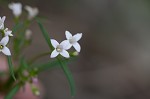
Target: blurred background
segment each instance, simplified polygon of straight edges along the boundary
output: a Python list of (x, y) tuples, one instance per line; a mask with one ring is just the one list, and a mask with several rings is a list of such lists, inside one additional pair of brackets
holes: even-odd
[[(67, 30), (74, 34), (83, 32), (83, 38), (79, 41), (82, 47), (82, 49), (78, 59), (75, 61), (69, 64), (69, 68), (70, 68), (74, 78), (76, 86), (76, 96), (72, 99), (150, 99), (150, 33), (150, 0), (7, 0), (0, 0), (0, 16), (6, 15), (7, 17), (6, 23), (11, 29), (14, 24), (12, 20), (13, 16), (11, 11), (7, 7), (8, 2), (20, 2), (24, 5), (28, 5), (38, 7), (41, 15), (47, 18), (43, 23), (49, 34), (53, 38), (57, 39), (59, 42), (65, 38), (64, 32)], [(58, 68), (56, 69), (46, 71), (40, 74), (39, 78), (44, 88), (44, 95), (43, 99), (71, 99), (69, 87), (68, 83), (62, 70)], [(43, 38), (38, 26), (36, 22), (32, 24), (30, 29), (33, 31), (33, 42), (31, 47), (25, 52), (28, 57), (35, 55), (40, 52), (49, 50), (47, 45)], [(50, 60), (49, 56), (47, 56), (40, 60), (40, 62)]]

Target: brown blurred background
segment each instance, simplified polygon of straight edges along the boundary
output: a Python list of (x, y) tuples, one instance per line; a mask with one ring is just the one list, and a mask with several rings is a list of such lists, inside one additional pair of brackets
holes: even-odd
[[(73, 34), (79, 32), (83, 32), (83, 38), (79, 41), (82, 47), (82, 50), (78, 59), (78, 60), (69, 64), (69, 68), (71, 69), (75, 82), (76, 86), (76, 95), (73, 99), (150, 99), (150, 33), (150, 4), (149, 0), (9, 0), (9, 2), (15, 1), (20, 2), (24, 5), (29, 5), (33, 6), (38, 7), (40, 11), (40, 15), (45, 17), (48, 19), (43, 24), (51, 36), (51, 38), (54, 38), (60, 41), (65, 39), (64, 31), (69, 30)], [(57, 68), (57, 69), (48, 70), (40, 74), (39, 78), (43, 84), (45, 90), (44, 99), (71, 99), (68, 83), (64, 75), (62, 70)], [(36, 23), (33, 23), (30, 29), (34, 32), (33, 41), (32, 47), (26, 50), (25, 54), (26, 53), (28, 57), (35, 55), (40, 52), (49, 50), (47, 45), (44, 40)], [(12, 21), (12, 13), (7, 7), (6, 3), (0, 3), (0, 16), (6, 15), (7, 17), (6, 24), (11, 28), (13, 24)], [(42, 62), (51, 59), (47, 56), (41, 59)]]

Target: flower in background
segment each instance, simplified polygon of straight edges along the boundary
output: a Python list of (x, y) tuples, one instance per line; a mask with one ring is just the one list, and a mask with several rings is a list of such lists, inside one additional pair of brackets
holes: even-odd
[(13, 36), (12, 31), (7, 28), (4, 30), (5, 36)]
[(38, 15), (39, 11), (38, 8), (33, 8), (27, 5), (26, 7), (25, 5), (25, 8), (28, 12), (29, 13), (28, 18), (30, 20), (34, 18), (34, 17)]
[(25, 33), (25, 37), (28, 41), (29, 40), (31, 39), (32, 31), (28, 29), (27, 29)]
[(32, 79), (32, 83), (37, 84), (38, 83), (38, 79), (39, 78), (35, 77), (30, 78)]
[(2, 16), (4, 17), (0, 17), (0, 30), (3, 30), (4, 28), (4, 22), (6, 18), (6, 16)]
[(9, 40), (9, 37), (7, 35), (5, 38), (4, 36), (0, 42), (0, 52), (3, 52), (5, 55), (10, 56), (11, 55), (10, 51), (6, 46)]
[(20, 3), (11, 3), (7, 6), (12, 10), (15, 17), (19, 17), (21, 15), (22, 11), (22, 4)]
[(72, 35), (69, 31), (66, 31), (65, 34), (67, 39), (68, 45), (67, 44), (67, 49), (71, 48), (72, 46), (77, 50), (75, 51), (80, 52), (81, 48), (78, 42), (81, 38), (82, 37), (82, 33), (78, 33), (73, 36)]
[(56, 40), (52, 39), (51, 38), (51, 43), (54, 48), (53, 52), (52, 52), (50, 57), (53, 58), (60, 54), (64, 57), (69, 58), (70, 57), (68, 52), (65, 50), (67, 50), (66, 46), (67, 42), (65, 41), (63, 41), (59, 44)]

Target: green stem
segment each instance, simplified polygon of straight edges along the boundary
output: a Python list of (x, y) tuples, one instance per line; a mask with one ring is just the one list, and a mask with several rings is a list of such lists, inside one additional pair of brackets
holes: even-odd
[(14, 73), (14, 69), (12, 64), (11, 57), (9, 55), (7, 58), (8, 62), (9, 70), (11, 74), (11, 75), (16, 82), (15, 74)]
[(29, 61), (29, 65), (33, 64), (36, 60), (49, 54), (50, 54), (50, 52), (47, 52), (40, 54), (34, 57)]

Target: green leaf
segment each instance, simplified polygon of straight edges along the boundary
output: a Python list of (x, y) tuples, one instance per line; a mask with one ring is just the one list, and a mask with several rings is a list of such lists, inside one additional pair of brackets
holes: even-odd
[(34, 62), (38, 60), (38, 59), (50, 54), (50, 52), (45, 52), (40, 54), (39, 54), (31, 59), (30, 60), (28, 63), (29, 63), (29, 65), (33, 64)]
[(41, 23), (40, 20), (36, 19), (41, 31), (42, 31), (42, 33), (45, 39), (49, 46), (52, 51), (53, 47), (50, 41), (50, 38), (47, 31), (45, 29)]
[(59, 64), (57, 60), (49, 62), (43, 64), (33, 65), (32, 68), (36, 67), (38, 69), (38, 73), (42, 72), (51, 68), (58, 66)]
[[(31, 65), (28, 69), (29, 69), (37, 68), (38, 69), (38, 73), (45, 71), (51, 68), (56, 67), (61, 64), (57, 61), (59, 60), (53, 60), (55, 61), (50, 61), (46, 63), (39, 64), (35, 64)], [(75, 57), (73, 57), (67, 60), (65, 59), (60, 61), (63, 61), (61, 62), (69, 63), (69, 62), (74, 60), (75, 59), (77, 58)]]
[(11, 56), (7, 56), (8, 63), (10, 74), (11, 72), (11, 75), (16, 82), (16, 80), (14, 73), (13, 68), (13, 67), (11, 59)]
[(65, 76), (66, 76), (70, 86), (71, 96), (74, 96), (75, 94), (75, 86), (74, 82), (73, 77), (69, 69), (66, 64), (66, 62), (61, 60), (61, 58), (57, 58), (61, 66), (61, 67), (63, 70), (65, 74)]
[(13, 99), (13, 96), (18, 92), (20, 88), (19, 84), (18, 84), (14, 86), (11, 90), (5, 97), (5, 99)]

